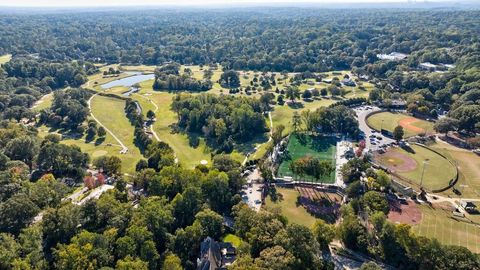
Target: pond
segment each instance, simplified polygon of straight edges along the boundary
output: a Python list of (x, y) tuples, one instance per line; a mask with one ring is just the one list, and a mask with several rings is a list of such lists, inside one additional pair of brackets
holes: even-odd
[(104, 89), (108, 89), (114, 87), (122, 86), (127, 87), (132, 87), (134, 84), (142, 82), (147, 80), (154, 79), (154, 74), (144, 74), (140, 72), (126, 72), (126, 74), (128, 74), (133, 75), (125, 78), (124, 78), (112, 81), (108, 83), (107, 83), (100, 86)]

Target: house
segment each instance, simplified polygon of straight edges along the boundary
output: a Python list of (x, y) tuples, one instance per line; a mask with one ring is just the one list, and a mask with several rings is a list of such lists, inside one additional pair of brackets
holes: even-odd
[(343, 79), (342, 79), (341, 83), (346, 86), (350, 86), (352, 87), (356, 86), (355, 82), (349, 78), (345, 78)]
[(461, 205), (463, 209), (464, 208), (466, 212), (471, 213), (476, 212), (476, 209), (477, 207), (473, 202), (469, 201), (461, 201)]
[(200, 256), (197, 260), (197, 270), (226, 270), (229, 265), (233, 264), (236, 258), (236, 250), (231, 243), (218, 242), (214, 240), (210, 237), (208, 237), (201, 243), (200, 252)]
[(380, 59), (383, 60), (400, 61), (405, 59), (409, 56), (406, 54), (395, 52), (393, 52), (389, 54), (379, 54), (375, 55)]

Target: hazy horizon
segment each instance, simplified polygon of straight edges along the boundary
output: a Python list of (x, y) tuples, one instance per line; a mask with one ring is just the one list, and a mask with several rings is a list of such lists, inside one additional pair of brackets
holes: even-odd
[(0, 0), (0, 6), (7, 7), (90, 7), (113, 6), (217, 6), (240, 5), (253, 5), (258, 4), (262, 5), (275, 4), (301, 5), (310, 4), (400, 4), (415, 3), (419, 4), (438, 3), (474, 2), (470, 0), (458, 0), (454, 1), (448, 0), (308, 0), (304, 1), (286, 0), (202, 0), (198, 1), (190, 0), (139, 0), (135, 1), (129, 0), (105, 0), (101, 1), (93, 0), (74, 1), (54, 0), (18, 0), (14, 2), (10, 0)]

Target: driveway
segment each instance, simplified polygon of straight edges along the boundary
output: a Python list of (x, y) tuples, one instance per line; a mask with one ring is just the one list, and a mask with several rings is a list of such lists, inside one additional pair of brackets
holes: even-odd
[[(380, 111), (381, 109), (377, 107), (373, 106), (361, 106), (354, 108), (355, 113), (356, 112), (360, 130), (365, 134), (366, 147), (368, 150), (375, 151), (379, 149), (384, 145), (389, 144), (395, 142), (395, 140), (391, 138), (387, 137), (376, 131), (370, 128), (367, 124), (366, 119), (369, 114), (373, 112)], [(371, 139), (371, 135), (373, 139)]]

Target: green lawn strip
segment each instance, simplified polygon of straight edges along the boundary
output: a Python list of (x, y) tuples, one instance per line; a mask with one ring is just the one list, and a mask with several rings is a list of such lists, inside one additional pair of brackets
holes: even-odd
[(240, 245), (242, 241), (239, 237), (233, 234), (227, 234), (223, 237), (222, 241), (224, 242), (231, 243), (234, 247), (238, 248)]
[(455, 175), (455, 167), (446, 159), (433, 151), (417, 145), (410, 145), (415, 152), (415, 153), (408, 152), (400, 148), (396, 148), (391, 151), (397, 151), (410, 157), (416, 161), (417, 165), (414, 170), (406, 172), (399, 172), (397, 173), (413, 181), (418, 184), (420, 184), (423, 167), (423, 162), (428, 159), (428, 160), (425, 166), (423, 181), (423, 186), (431, 190), (438, 189), (448, 186), (449, 182)]
[(306, 209), (302, 206), (296, 204), (299, 193), (295, 189), (277, 188), (277, 193), (281, 194), (282, 199), (278, 199), (277, 201), (273, 202), (270, 197), (267, 197), (265, 204), (265, 208), (280, 207), (281, 213), (283, 215), (287, 218), (290, 223), (296, 223), (311, 228), (317, 219), (315, 217), (308, 213)]
[[(328, 160), (335, 164), (335, 159), (334, 157), (336, 145), (336, 139), (329, 137), (315, 137), (310, 135), (306, 135), (307, 140), (307, 144), (302, 144), (296, 135), (290, 135), (289, 142), (287, 148), (288, 153), (291, 159), (285, 160), (280, 164), (278, 171), (278, 176), (287, 176), (294, 177), (294, 176), (289, 167), (292, 161), (308, 155), (319, 158), (323, 160)], [(335, 173), (333, 173), (328, 177), (324, 178), (320, 181), (327, 183), (333, 183), (335, 179)], [(302, 179), (311, 180), (313, 181), (314, 179), (308, 176), (302, 176)]]
[(134, 144), (134, 128), (126, 117), (124, 110), (125, 105), (125, 101), (115, 98), (100, 96), (95, 96), (92, 101), (92, 111), (96, 118), (116, 135), (128, 148), (128, 153), (120, 155), (122, 162), (123, 171), (129, 173), (133, 172), (135, 169), (136, 162), (143, 157), (138, 148)]
[[(412, 116), (400, 113), (384, 112), (374, 114), (367, 118), (367, 123), (372, 127), (378, 130), (383, 129), (393, 132), (394, 128), (399, 125), (399, 122), (403, 119), (412, 118)], [(420, 119), (418, 121), (411, 123), (411, 125), (420, 128), (424, 130), (422, 132), (418, 132), (405, 128), (404, 129), (405, 134), (404, 137), (409, 137), (417, 135), (422, 133), (429, 132), (433, 132), (433, 123)]]

